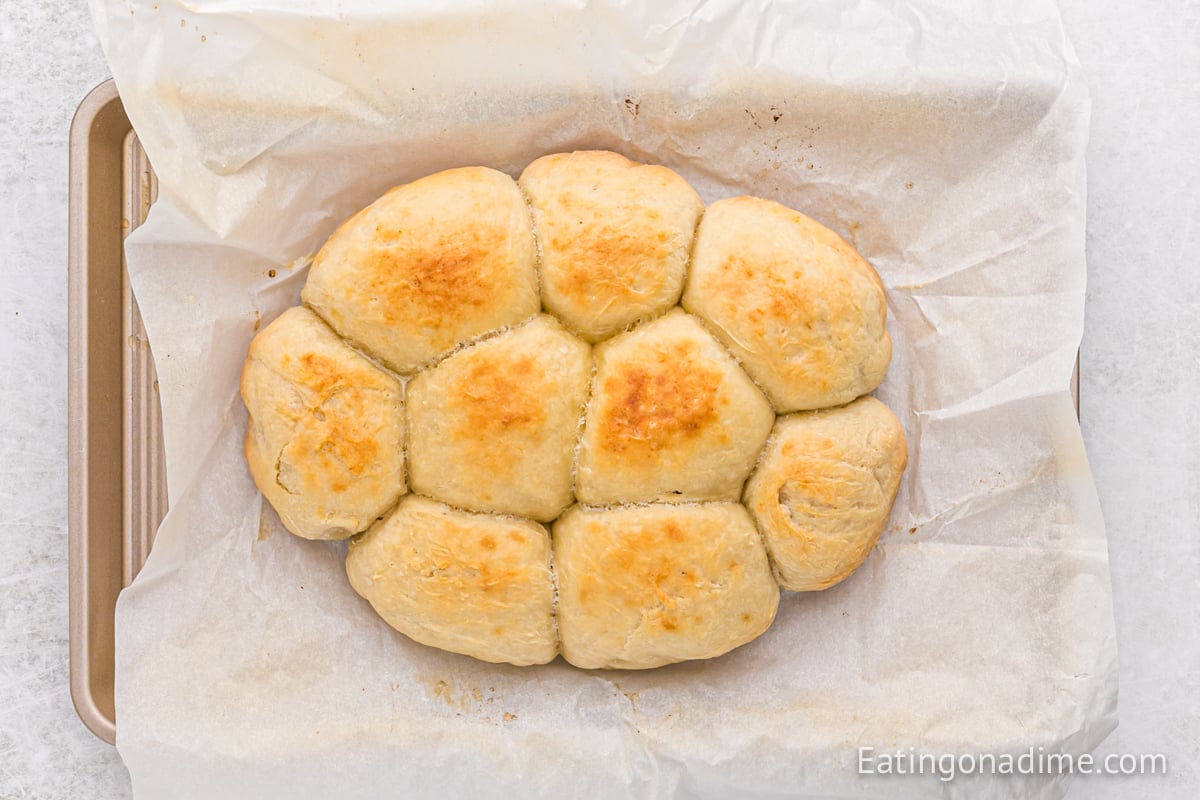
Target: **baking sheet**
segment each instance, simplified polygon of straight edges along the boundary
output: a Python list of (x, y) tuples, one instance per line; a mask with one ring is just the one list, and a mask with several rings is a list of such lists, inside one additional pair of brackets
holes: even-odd
[[(171, 510), (144, 571), (118, 603), (118, 743), (139, 797), (238, 796), (551, 795), (726, 796), (1057, 797), (1065, 782), (1052, 776), (905, 780), (854, 773), (858, 745), (940, 751), (1090, 750), (1114, 725), (1115, 656), (1103, 529), (1067, 387), (1083, 324), (1083, 161), (1088, 102), (1052, 5), (812, 4), (799, 13), (758, 4), (565, 5), (452, 4), (433, 11), (403, 4), (384, 13), (363, 2), (302, 14), (268, 4), (130, 5), (96, 2), (100, 36), (133, 121), (160, 176), (162, 200), (128, 247), (131, 274), (154, 346), (163, 396)], [(255, 494), (239, 454), (245, 416), (236, 397), (236, 376), (253, 330), (297, 299), (305, 259), (342, 218), (392, 184), (447, 166), (483, 162), (514, 173), (544, 151), (603, 146), (677, 168), (708, 199), (748, 191), (795, 205), (843, 233), (875, 263), (888, 287), (896, 358), (879, 396), (901, 414), (913, 459), (885, 540), (855, 579), (818, 596), (788, 596), (769, 634), (724, 659), (635, 674), (586, 673), (558, 664), (532, 669), (498, 668), (413, 645), (384, 627), (343, 581), (340, 547), (286, 537)]]
[(73, 702), (83, 723), (105, 742), (115, 742), (114, 669), (114, 617), (117, 595), (140, 570), (166, 509), (166, 485), (156, 373), (137, 305), (133, 298), (124, 263), (123, 240), (142, 223), (156, 195), (156, 180), (125, 113), (114, 84), (110, 79), (86, 95), (73, 119), (70, 133), (69, 294), (69, 525), (70, 686)]

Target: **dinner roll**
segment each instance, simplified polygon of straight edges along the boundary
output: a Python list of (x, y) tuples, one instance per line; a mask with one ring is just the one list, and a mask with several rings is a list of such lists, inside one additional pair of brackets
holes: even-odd
[(882, 284), (871, 265), (837, 234), (802, 214), (777, 203), (753, 197), (738, 197), (715, 202), (708, 208), (698, 229), (692, 266), (682, 300), (685, 309), (703, 318), (763, 389), (779, 413), (841, 405), (874, 390), (882, 381), (891, 356), (891, 343), (885, 326), (886, 300)]
[(514, 514), (549, 522), (572, 502), (572, 460), (591, 372), (590, 346), (566, 332), (553, 317), (542, 315), (523, 326), (461, 350), (410, 382), (407, 400), (410, 436), (410, 481), (415, 491), (466, 509)]
[(737, 502), (681, 505), (660, 504), (600, 510), (572, 507), (553, 526), (554, 555), (559, 584), (558, 622), (563, 658), (578, 667), (640, 669), (686, 660), (716, 657), (757, 637), (772, 624), (780, 595), (759, 537), (745, 509)]
[(585, 505), (662, 500), (736, 500), (775, 420), (768, 402), (719, 343), (694, 318), (679, 310), (597, 346), (595, 353), (597, 368), (580, 448), (576, 480), (576, 497)]
[(303, 307), (289, 309), (255, 336), (241, 374), (241, 393), (250, 415), (244, 449), (251, 476), (290, 532), (309, 539), (343, 539), (366, 529), (405, 492), (404, 457), (404, 420), (401, 383), (342, 342), (320, 319)]
[(778, 420), (761, 461), (747, 485), (744, 499), (763, 535), (781, 588), (806, 592), (825, 589), (843, 580), (866, 559), (886, 524), (907, 460), (906, 440), (898, 420), (882, 402), (867, 396), (843, 407), (795, 414)]
[(514, 181), (502, 172), (482, 167), (468, 167), (440, 172), (396, 188), (345, 222), (329, 239), (315, 257), (301, 299), (343, 336), (398, 372), (408, 373), (473, 337), (528, 319), (539, 310), (531, 221), (526, 203)]
[(666, 167), (637, 164), (616, 153), (591, 151), (548, 155), (533, 161), (518, 180), (530, 202), (540, 249), (540, 274), (544, 306), (573, 330), (593, 341), (612, 335), (639, 320), (649, 318), (677, 304), (682, 288), (696, 223), (703, 208), (702, 200), (686, 181)]
[(526, 665), (547, 663), (557, 655), (549, 540), (546, 530), (532, 521), (466, 512), (411, 494), (386, 518), (350, 544), (346, 560), (347, 575), (353, 588), (367, 600), (388, 624), (418, 642), (490, 662)]

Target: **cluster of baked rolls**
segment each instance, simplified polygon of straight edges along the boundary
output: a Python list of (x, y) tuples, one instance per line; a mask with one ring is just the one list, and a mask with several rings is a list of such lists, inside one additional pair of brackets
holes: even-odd
[(882, 381), (891, 356), (884, 289), (873, 268), (838, 235), (796, 211), (763, 199), (737, 196), (707, 206), (678, 174), (603, 151), (544, 156), (530, 164), (518, 180), (482, 166), (447, 170), (394, 189), (341, 225), (315, 256), (300, 306), (289, 310), (255, 336), (240, 385), (250, 418), (244, 451), (254, 480), (290, 532), (311, 539), (350, 539), (345, 567), (351, 583), (388, 624), (420, 643), (486, 660), (527, 666), (562, 657), (582, 668), (644, 668), (720, 655), (763, 634), (776, 616), (780, 590), (809, 591), (833, 586), (863, 562), (885, 526), (907, 458), (903, 431), (891, 411), (868, 395)]

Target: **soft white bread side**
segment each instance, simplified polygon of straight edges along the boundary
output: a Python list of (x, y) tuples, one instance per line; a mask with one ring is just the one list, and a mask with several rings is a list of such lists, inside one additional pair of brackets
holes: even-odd
[(418, 642), (490, 662), (523, 665), (551, 662), (557, 651), (554, 621), (549, 537), (543, 527), (530, 521), (464, 512), (412, 494), (404, 499), (393, 513), (350, 544), (346, 561), (347, 576), (355, 590), (367, 600), (388, 624)]
[(747, 485), (744, 500), (763, 535), (780, 586), (791, 591), (823, 590), (846, 578), (866, 559), (886, 525), (907, 461), (906, 441), (900, 423), (884, 403), (866, 396), (844, 407), (794, 414), (778, 420), (759, 465)]
[(469, 510), (508, 513), (543, 521), (552, 520), (572, 502), (572, 461), (591, 372), (590, 346), (566, 332), (554, 318), (542, 314), (524, 326), (466, 348), (417, 376), (408, 386), (410, 453), (410, 478), (414, 491)]
[(339, 333), (397, 372), (408, 373), (473, 337), (528, 319), (539, 310), (531, 219), (523, 196), (510, 176), (479, 166), (442, 171), (392, 190), (345, 222), (324, 244), (313, 263), (301, 298)]
[(682, 289), (695, 228), (703, 207), (700, 197), (682, 177), (662, 166), (638, 164), (614, 152), (588, 151), (547, 155), (529, 164), (518, 181), (530, 202), (541, 252), (540, 271), (543, 301), (547, 310), (555, 314), (571, 329), (593, 342), (611, 335), (638, 321), (655, 315), (675, 305)]
[(886, 299), (881, 281), (871, 265), (837, 234), (798, 212), (769, 200), (740, 196), (715, 202), (706, 211), (697, 233), (693, 263), (682, 299), (683, 307), (708, 321), (716, 334), (764, 390), (779, 413), (841, 405), (874, 390), (883, 379), (891, 356), (891, 344), (886, 328)]
[(251, 416), (245, 440), (245, 457), (256, 484), (290, 532), (309, 539), (342, 539), (365, 530), (405, 492), (403, 391), (399, 382), (346, 345), (340, 338), (309, 310), (297, 307), (288, 310), (254, 337), (241, 375), (241, 394)]
[(580, 447), (576, 478), (576, 497), (587, 505), (663, 500), (736, 500), (776, 418), (767, 401), (728, 353), (695, 318), (681, 311), (675, 311), (597, 346), (595, 353), (597, 368)]
[(553, 526), (553, 548), (559, 584), (558, 622), (564, 659), (581, 668), (643, 669), (685, 660), (716, 657), (757, 637), (772, 624), (780, 596), (761, 541), (744, 507), (734, 502), (680, 505), (659, 504), (599, 510), (572, 507)]

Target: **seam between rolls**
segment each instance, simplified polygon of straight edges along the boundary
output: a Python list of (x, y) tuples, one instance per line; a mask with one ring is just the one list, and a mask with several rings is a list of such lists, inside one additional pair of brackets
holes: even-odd
[(561, 656), (563, 651), (562, 646), (562, 639), (559, 621), (560, 589), (555, 554), (554, 537), (551, 522), (542, 526), (546, 529), (548, 549), (548, 565), (551, 588), (551, 620), (554, 639), (554, 649), (555, 657)]
[(401, 383), (401, 404), (403, 432), (402, 448), (403, 490), (395, 505), (407, 494), (413, 490), (412, 471), (412, 429), (409, 387), (410, 381), (406, 380)]
[(763, 397), (777, 418), (785, 415), (775, 404), (770, 395), (761, 384), (745, 367), (742, 361), (727, 345), (721, 335), (716, 332), (722, 329), (702, 315), (688, 310), (680, 303), (679, 307), (690, 317), (697, 321), (703, 329), (734, 362), (740, 370)]
[(403, 381), (407, 376), (393, 369), (385, 363), (366, 346), (348, 336), (344, 335), (322, 314), (320, 309), (302, 298), (300, 306), (311, 312), (323, 326), (329, 330), (341, 343), (368, 361), (374, 366), (389, 376), (399, 381)]
[(684, 274), (679, 297), (674, 305), (683, 308), (682, 297), (687, 291), (691, 279), (700, 228), (708, 209), (708, 204), (702, 204), (701, 209), (692, 230), (692, 235), (684, 268)]
[(531, 236), (533, 243), (534, 262), (533, 264), (539, 308), (542, 313), (551, 313), (546, 309), (544, 299), (543, 280), (544, 247), (538, 222), (538, 218), (532, 197), (521, 184), (519, 176), (514, 182), (525, 203), (526, 211), (529, 217)]
[(578, 493), (578, 480), (580, 459), (586, 427), (588, 413), (595, 396), (595, 389), (598, 372), (598, 362), (597, 345), (589, 345), (590, 370), (585, 395), (577, 421), (572, 456), (570, 492), (571, 491), (571, 504), (580, 504)]
[(340, 332), (320, 313), (319, 309), (302, 300), (300, 305), (314, 314), (341, 342), (382, 371), (397, 380), (404, 382), (433, 369), (449, 358), (472, 347), (528, 325), (542, 313), (540, 308), (530, 316), (513, 323), (488, 330), (463, 339), (450, 349), (421, 363), (408, 372), (399, 372), (384, 362), (362, 343)]

